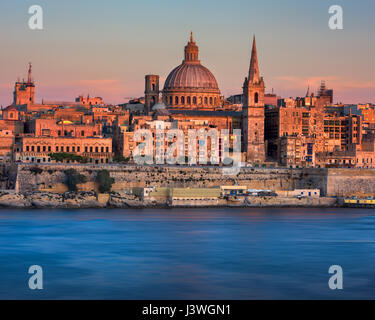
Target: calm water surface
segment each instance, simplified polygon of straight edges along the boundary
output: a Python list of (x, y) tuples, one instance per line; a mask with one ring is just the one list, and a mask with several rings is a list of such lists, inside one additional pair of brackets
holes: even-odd
[[(0, 299), (214, 299), (320, 299), (375, 298), (375, 210), (353, 209), (184, 209), (162, 210), (0, 210)], [(344, 271), (344, 290), (334, 292), (328, 288), (328, 270), (330, 265), (341, 265)], [(33, 291), (28, 288), (28, 267), (36, 264), (42, 266), (44, 273), (44, 290)]]

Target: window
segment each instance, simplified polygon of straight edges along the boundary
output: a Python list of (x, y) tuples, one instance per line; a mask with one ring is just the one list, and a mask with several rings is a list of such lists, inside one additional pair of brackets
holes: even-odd
[(258, 103), (259, 99), (259, 96), (257, 92), (256, 92), (254, 96), (254, 102), (257, 103)]
[(181, 97), (181, 104), (185, 104), (185, 97)]
[(106, 151), (108, 154), (109, 151), (109, 147), (106, 147)]
[(77, 149), (77, 152), (80, 152), (80, 147), (78, 145)]
[(26, 146), (26, 151), (29, 151), (29, 146)]
[(191, 104), (191, 98), (189, 95), (187, 98), (187, 104)]
[(208, 103), (208, 98), (206, 96), (204, 99), (204, 104), (207, 105)]
[(214, 104), (213, 103), (213, 98), (211, 97), (210, 96), (209, 101), (210, 105)]
[(175, 104), (178, 105), (179, 103), (179, 98), (177, 95), (175, 98)]
[(197, 103), (197, 98), (195, 97), (193, 97), (193, 104), (196, 105)]
[(37, 152), (40, 152), (40, 146), (37, 146)]
[(57, 152), (59, 151), (59, 147), (57, 145), (55, 149), (56, 149), (56, 153)]
[(85, 133), (82, 129), (81, 134), (82, 137), (85, 136)]
[(98, 147), (95, 147), (95, 152), (98, 152)]

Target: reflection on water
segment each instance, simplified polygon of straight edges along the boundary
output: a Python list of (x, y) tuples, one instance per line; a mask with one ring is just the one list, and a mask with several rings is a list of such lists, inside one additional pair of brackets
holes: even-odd
[[(157, 209), (153, 210), (22, 210), (0, 210), (0, 299), (35, 299), (43, 298), (54, 299), (275, 299), (375, 298), (375, 210), (354, 209), (176, 209), (170, 210)], [(31, 291), (28, 287), (28, 266), (36, 264), (42, 266), (44, 273), (44, 291)], [(333, 291), (328, 288), (328, 270), (330, 265), (341, 265), (344, 271), (344, 291)]]

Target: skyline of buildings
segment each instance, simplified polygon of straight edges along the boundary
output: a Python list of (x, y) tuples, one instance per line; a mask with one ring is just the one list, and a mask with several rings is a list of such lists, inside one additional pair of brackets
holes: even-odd
[[(79, 96), (73, 101), (43, 100), (41, 104), (35, 101), (36, 87), (32, 73), (32, 64), (28, 68), (27, 80), (15, 81), (13, 103), (1, 111), (0, 128), (1, 161), (6, 162), (24, 162), (47, 163), (57, 161), (103, 164), (114, 161), (134, 162), (139, 151), (139, 145), (146, 137), (138, 137), (139, 130), (148, 130), (153, 141), (149, 154), (143, 150), (143, 154), (154, 158), (160, 151), (163, 155), (175, 142), (183, 149), (174, 150), (173, 155), (183, 159), (182, 163), (190, 163), (191, 153), (200, 157), (203, 151), (201, 147), (207, 147), (208, 163), (215, 164), (213, 146), (218, 146), (219, 163), (223, 163), (227, 155), (223, 150), (234, 150), (240, 143), (241, 151), (236, 150), (239, 161), (258, 166), (317, 167), (375, 167), (375, 104), (358, 104), (354, 105), (334, 104), (334, 89), (328, 89), (323, 80), (317, 95), (308, 89), (303, 97), (283, 98), (274, 93), (266, 93), (267, 77), (263, 77), (259, 62), (256, 40), (254, 35), (247, 76), (242, 85), (243, 93), (227, 98), (223, 97), (213, 73), (200, 62), (199, 49), (192, 32), (184, 51), (184, 58), (181, 64), (171, 70), (162, 88), (160, 84), (160, 75), (147, 73), (144, 77), (144, 96), (119, 105), (108, 104), (101, 97)], [(183, 136), (176, 135), (172, 140), (156, 140), (162, 122), (164, 130), (179, 129)], [(209, 132), (215, 130), (222, 133), (216, 140), (212, 136), (204, 139), (200, 136), (190, 137), (190, 131), (199, 129)]]

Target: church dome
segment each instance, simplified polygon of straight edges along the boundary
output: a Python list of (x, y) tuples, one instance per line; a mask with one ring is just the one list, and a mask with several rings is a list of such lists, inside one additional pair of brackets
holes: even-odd
[(200, 64), (196, 64), (182, 63), (171, 72), (167, 78), (164, 85), (164, 90), (182, 89), (193, 90), (206, 90), (210, 92), (218, 92), (219, 90), (217, 82), (213, 74), (205, 67)]
[(185, 47), (185, 58), (181, 64), (170, 72), (164, 84), (163, 95), (163, 101), (169, 108), (210, 109), (216, 107), (220, 102), (220, 92), (217, 81), (212, 73), (207, 68), (202, 65), (198, 59), (198, 55), (199, 51), (198, 47), (194, 41), (192, 33), (191, 34), (190, 40)]

